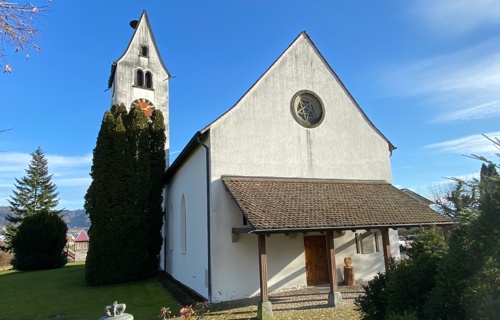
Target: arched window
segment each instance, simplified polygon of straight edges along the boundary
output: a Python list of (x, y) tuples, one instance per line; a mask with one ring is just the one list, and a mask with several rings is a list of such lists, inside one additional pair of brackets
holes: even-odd
[(151, 89), (153, 88), (152, 73), (148, 71), (145, 74), (145, 80), (146, 88), (150, 88)]
[(181, 246), (181, 253), (186, 254), (187, 250), (187, 232), (186, 213), (186, 209), (185, 198), (183, 194), (182, 196), (181, 203), (180, 218), (181, 224), (180, 228), (181, 240), (180, 238)]
[(138, 69), (137, 68), (135, 79), (135, 85), (139, 87), (143, 87), (144, 85), (144, 74), (142, 70)]
[(169, 250), (173, 250), (173, 239), (174, 241), (173, 234), (174, 230), (173, 225), (173, 207), (171, 203), (170, 204), (168, 212), (168, 232), (169, 246)]

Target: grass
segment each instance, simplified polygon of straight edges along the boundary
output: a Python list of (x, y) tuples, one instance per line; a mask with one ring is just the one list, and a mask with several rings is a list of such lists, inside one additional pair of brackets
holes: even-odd
[[(60, 319), (97, 320), (104, 315), (104, 307), (116, 301), (127, 304), (126, 312), (133, 315), (135, 319), (158, 319), (161, 307), (169, 307), (172, 312), (171, 316), (179, 315), (179, 306), (176, 300), (169, 294), (165, 290), (156, 279), (152, 279), (124, 284), (98, 287), (86, 286), (84, 281), (85, 265), (81, 263), (71, 263), (63, 268), (50, 270), (24, 272), (12, 271), (0, 271), (0, 320), (49, 319)], [(357, 320), (361, 318), (359, 313), (355, 311), (352, 304), (337, 308), (318, 308), (306, 310), (274, 310), (274, 315), (277, 320), (285, 319), (289, 320), (308, 319), (334, 319)], [(203, 319), (211, 320), (234, 319), (256, 319), (257, 307), (255, 303), (229, 301), (209, 306), (210, 312), (204, 315)]]
[(61, 319), (96, 320), (105, 315), (104, 307), (111, 304), (115, 301), (126, 304), (126, 313), (132, 314), (135, 319), (157, 319), (161, 307), (170, 307), (177, 315), (179, 308), (176, 300), (164, 290), (162, 286), (155, 279), (133, 282), (125, 284), (96, 287), (87, 286), (84, 281), (85, 265), (81, 263), (72, 263), (59, 269), (25, 272), (11, 271), (0, 271), (0, 319)]

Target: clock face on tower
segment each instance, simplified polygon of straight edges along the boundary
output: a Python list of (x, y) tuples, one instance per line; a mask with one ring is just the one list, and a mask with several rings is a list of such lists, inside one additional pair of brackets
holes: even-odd
[(150, 117), (152, 114), (153, 110), (155, 110), (155, 108), (152, 102), (147, 99), (144, 98), (140, 98), (135, 100), (131, 103), (131, 108), (138, 106), (142, 109), (146, 116)]

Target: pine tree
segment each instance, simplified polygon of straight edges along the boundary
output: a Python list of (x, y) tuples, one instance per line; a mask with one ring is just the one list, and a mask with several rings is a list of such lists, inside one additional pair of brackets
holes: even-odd
[[(161, 247), (162, 203), (161, 180), (165, 167), (165, 153), (164, 149), (165, 136), (162, 113), (157, 110), (149, 120), (140, 108), (133, 108), (127, 113), (124, 105), (119, 105), (106, 112), (97, 140), (94, 156), (91, 176), (93, 180), (85, 198), (85, 208), (91, 220), (89, 235), (90, 241), (86, 264), (86, 282), (92, 285), (99, 285), (124, 282), (152, 276), (158, 267), (158, 254)], [(161, 119), (162, 125), (158, 125), (156, 119)]]
[(59, 203), (57, 188), (52, 181), (52, 176), (48, 172), (48, 162), (42, 150), (39, 147), (35, 152), (31, 153), (32, 158), (25, 176), (20, 179), (15, 179), (16, 183), (14, 184), (15, 188), (11, 197), (8, 201), (10, 205), (9, 208), (12, 214), (5, 216), (8, 223), (5, 234), (8, 243), (10, 244), (20, 225), (25, 217), (29, 216), (42, 211), (49, 213), (60, 214), (63, 210), (55, 210)]

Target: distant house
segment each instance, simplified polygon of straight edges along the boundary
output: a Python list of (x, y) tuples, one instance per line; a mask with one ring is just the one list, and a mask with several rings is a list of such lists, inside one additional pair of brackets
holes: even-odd
[(75, 238), (70, 234), (66, 234), (67, 245), (71, 247), (72, 246), (74, 245)]
[(7, 243), (1, 240), (0, 241), (0, 251), (4, 251), (5, 252), (9, 251)]
[(78, 235), (74, 241), (75, 247), (75, 262), (82, 261), (86, 261), (86, 258), (88, 250), (89, 244), (89, 238), (87, 234), (83, 229)]
[(65, 251), (67, 254), (68, 262), (73, 262), (75, 258), (74, 247), (74, 242), (75, 238), (70, 234), (66, 234), (66, 244)]

